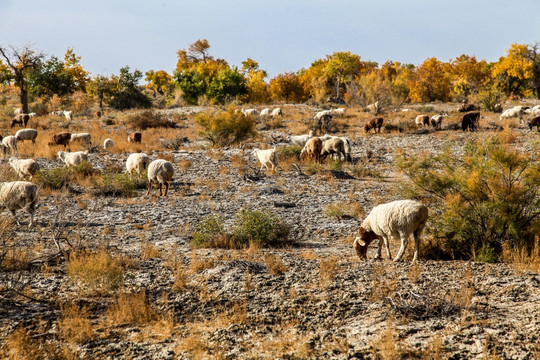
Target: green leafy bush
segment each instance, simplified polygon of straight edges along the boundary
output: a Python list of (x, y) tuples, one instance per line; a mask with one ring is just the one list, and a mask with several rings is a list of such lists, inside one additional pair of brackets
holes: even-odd
[(442, 154), (404, 157), (398, 158), (398, 166), (410, 178), (410, 184), (404, 188), (404, 194), (409, 197), (429, 199), (430, 205), (430, 220), (428, 224), (428, 231), (440, 245), (443, 256), (491, 261), (500, 255), (504, 244), (530, 247), (540, 230), (540, 167), (537, 148), (525, 155), (504, 142), (504, 135), (487, 139), (479, 139), (467, 143), (462, 156), (457, 156), (448, 148)]
[(224, 228), (223, 219), (218, 216), (207, 216), (202, 219), (198, 224), (195, 231), (192, 234), (190, 243), (194, 247), (208, 247), (212, 248), (217, 247), (223, 247), (218, 245), (218, 240), (223, 239), (226, 235)]
[(250, 210), (243, 207), (236, 215), (234, 221), (234, 227), (232, 237), (241, 244), (248, 244), (252, 242), (262, 246), (275, 245), (286, 242), (289, 234), (289, 227), (276, 215), (270, 212), (266, 211)]
[(136, 190), (146, 188), (146, 182), (140, 177), (132, 177), (126, 173), (103, 172), (101, 175), (94, 178), (94, 182), (93, 195), (111, 196), (124, 196), (129, 197), (134, 195)]
[(231, 108), (226, 111), (221, 111), (216, 113), (206, 112), (198, 114), (196, 118), (196, 123), (202, 127), (200, 134), (208, 140), (215, 146), (228, 146), (240, 142), (256, 135), (254, 118), (250, 116), (245, 116), (239, 112), (237, 113)]
[(56, 190), (62, 189), (66, 185), (72, 182), (74, 177), (72, 171), (71, 173), (67, 167), (58, 167), (48, 170), (40, 170), (35, 174), (34, 178), (34, 182), (41, 187)]
[(293, 145), (291, 146), (287, 146), (279, 147), (277, 151), (278, 151), (278, 160), (284, 160), (292, 158), (300, 159), (300, 154), (302, 150), (302, 146), (297, 145)]

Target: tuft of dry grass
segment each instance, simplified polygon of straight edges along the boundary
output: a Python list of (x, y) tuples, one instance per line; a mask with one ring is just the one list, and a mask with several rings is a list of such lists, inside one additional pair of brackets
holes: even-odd
[(158, 258), (162, 255), (161, 254), (160, 250), (153, 244), (148, 241), (145, 241), (145, 242), (141, 244), (140, 256), (142, 260), (152, 259), (154, 258)]
[(59, 333), (62, 338), (70, 343), (81, 344), (94, 337), (94, 331), (89, 317), (88, 310), (84, 307), (81, 308), (75, 304), (67, 304), (62, 307), (62, 318), (58, 324)]
[(526, 271), (530, 271), (540, 273), (540, 236), (535, 236), (533, 247), (529, 251), (526, 247), (503, 245), (502, 257), (502, 261), (513, 266), (516, 271), (521, 273)]
[(145, 292), (141, 292), (137, 293), (122, 293), (118, 295), (113, 305), (107, 310), (107, 319), (110, 324), (118, 325), (125, 324), (147, 324), (157, 319), (157, 313), (152, 308)]
[(336, 277), (339, 269), (338, 264), (338, 258), (335, 256), (331, 256), (331, 257), (319, 260), (319, 281), (322, 286), (330, 284)]
[(285, 273), (288, 269), (279, 256), (272, 254), (268, 254), (270, 255), (265, 256), (265, 263), (268, 270), (270, 274), (275, 275), (281, 275)]

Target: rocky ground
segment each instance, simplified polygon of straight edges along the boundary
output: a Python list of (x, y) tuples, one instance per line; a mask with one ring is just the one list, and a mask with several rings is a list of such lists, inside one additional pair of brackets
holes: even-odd
[[(285, 163), (277, 174), (255, 172), (256, 164), (250, 152), (237, 149), (205, 150), (186, 144), (185, 150), (162, 152), (158, 155), (175, 161), (176, 173), (168, 197), (147, 196), (142, 188), (131, 198), (95, 195), (83, 186), (75, 185), (68, 191), (41, 195), (36, 229), (26, 230), (27, 218), (23, 216), (23, 226), (0, 234), (15, 239), (17, 244), (32, 249), (28, 269), (4, 272), (0, 286), (0, 341), (2, 357), (14, 358), (33, 348), (35, 357), (103, 359), (257, 358), (265, 359), (328, 358), (434, 358), (457, 359), (491, 358), (534, 359), (540, 357), (540, 275), (506, 265), (456, 261), (422, 261), (411, 265), (409, 252), (402, 263), (372, 260), (375, 249), (370, 249), (367, 262), (357, 259), (350, 244), (361, 219), (375, 205), (399, 198), (399, 185), (405, 180), (394, 168), (396, 152), (437, 152), (449, 143), (457, 154), (469, 134), (454, 131), (440, 132), (361, 136), (355, 139), (353, 156), (358, 163), (332, 169)], [(240, 250), (192, 249), (189, 244), (190, 236), (204, 215), (220, 215), (229, 227), (237, 211), (244, 207), (274, 212), (291, 227), (291, 245), (270, 249), (252, 248)], [(121, 261), (124, 271), (120, 288), (109, 291), (95, 291), (68, 273), (66, 257), (53, 256), (58, 252), (54, 239), (64, 251), (69, 249), (66, 238), (73, 247), (105, 250)], [(139, 319), (113, 316), (112, 309), (119, 306), (122, 294), (144, 294), (142, 305), (133, 302), (128, 308), (146, 307), (150, 315)], [(75, 304), (81, 319), (90, 328), (88, 337), (78, 338), (65, 329), (82, 332), (79, 326), (68, 327), (66, 304)], [(117, 163), (122, 167), (127, 154), (104, 156), (91, 153), (90, 160), (97, 169)], [(39, 159), (43, 168), (58, 166), (54, 161)], [(523, 145), (536, 134), (523, 130)]]

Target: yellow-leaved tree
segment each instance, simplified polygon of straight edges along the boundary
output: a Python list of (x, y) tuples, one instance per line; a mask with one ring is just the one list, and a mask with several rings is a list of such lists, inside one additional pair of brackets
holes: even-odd
[(532, 93), (532, 89), (528, 87), (534, 75), (533, 70), (533, 63), (530, 59), (530, 51), (529, 46), (515, 43), (507, 51), (506, 56), (501, 57), (498, 62), (493, 65), (491, 76), (496, 83), (507, 95), (520, 96), (530, 96)]
[(409, 80), (409, 87), (410, 91), (409, 95), (411, 102), (447, 101), (451, 99), (451, 93), (452, 89), (448, 63), (444, 63), (434, 57), (427, 59), (417, 68)]
[(267, 72), (259, 68), (258, 62), (250, 58), (249, 58), (242, 62), (242, 66), (241, 71), (244, 75), (246, 79), (247, 94), (245, 96), (245, 101), (251, 103), (260, 103), (258, 104), (267, 103), (270, 101), (270, 94), (268, 89), (268, 85), (264, 80), (267, 76)]

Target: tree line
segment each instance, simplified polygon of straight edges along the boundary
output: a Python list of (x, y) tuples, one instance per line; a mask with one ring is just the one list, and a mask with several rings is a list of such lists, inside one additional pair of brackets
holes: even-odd
[(259, 104), (275, 102), (303, 103), (308, 101), (319, 102), (332, 101), (364, 106), (377, 101), (384, 106), (396, 108), (405, 103), (416, 103), (440, 101), (473, 101), (492, 111), (496, 104), (508, 98), (540, 97), (540, 62), (539, 45), (514, 44), (494, 63), (464, 54), (445, 62), (432, 56), (417, 66), (390, 60), (381, 65), (375, 62), (363, 60), (360, 55), (349, 52), (335, 52), (313, 62), (309, 68), (283, 73), (269, 79), (266, 71), (260, 68), (258, 62), (250, 58), (246, 59), (239, 68), (211, 55), (209, 40), (202, 39), (177, 52), (177, 64), (171, 75), (166, 70), (148, 70), (144, 75), (144, 84), (140, 85), (144, 74), (138, 70), (131, 71), (128, 65), (121, 68), (118, 75), (91, 75), (81, 64), (81, 57), (76, 55), (72, 48), (68, 48), (63, 59), (45, 54), (28, 46), (20, 48), (0, 46), (0, 86), (16, 88), (23, 111), (28, 113), (28, 104), (45, 109), (61, 106), (82, 107), (95, 100), (100, 108), (106, 105), (119, 110), (183, 104), (224, 104), (232, 101)]

